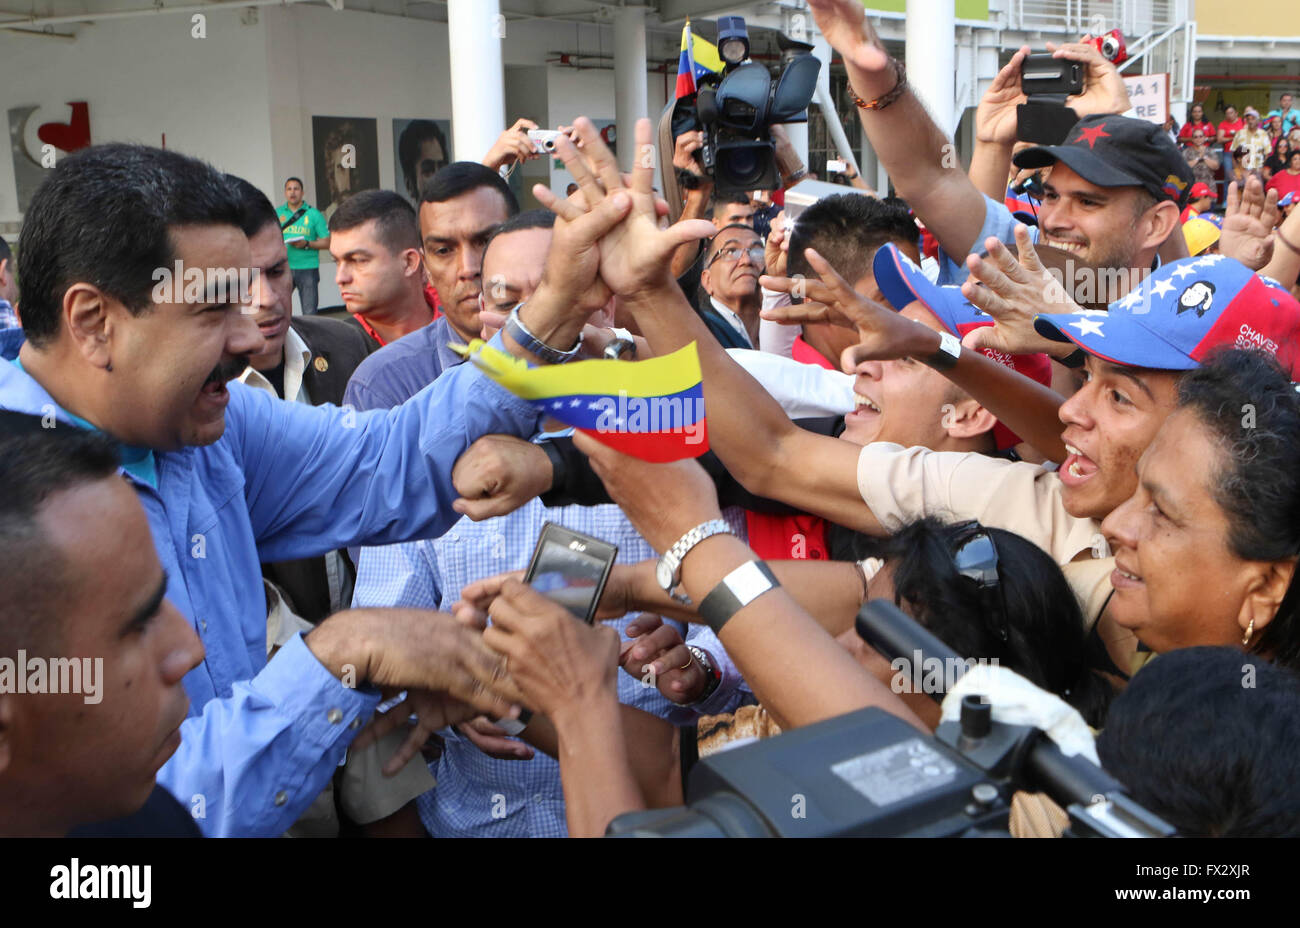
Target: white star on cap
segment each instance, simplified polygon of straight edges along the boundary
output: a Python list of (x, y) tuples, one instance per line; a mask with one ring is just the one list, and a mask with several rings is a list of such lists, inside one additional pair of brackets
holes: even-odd
[(1102, 321), (1094, 319), (1082, 319), (1067, 324), (1078, 329), (1081, 336), (1086, 335), (1096, 335), (1100, 337), (1105, 337), (1101, 329)]
[(1115, 305), (1125, 310), (1131, 309), (1133, 305), (1143, 299), (1139, 290), (1133, 290)]
[(1175, 286), (1167, 279), (1162, 279), (1152, 284), (1152, 294), (1155, 296), (1164, 297), (1171, 293), (1175, 290)]
[(1189, 263), (1180, 265), (1173, 270), (1172, 274), (1181, 278), (1179, 279), (1196, 274), (1194, 263)]

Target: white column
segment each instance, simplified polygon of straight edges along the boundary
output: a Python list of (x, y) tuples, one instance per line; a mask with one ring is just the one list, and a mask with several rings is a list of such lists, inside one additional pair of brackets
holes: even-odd
[(635, 125), (638, 119), (646, 117), (648, 104), (645, 8), (629, 6), (617, 9), (614, 18), (615, 100), (618, 161), (623, 171), (632, 170), (635, 153)]
[(453, 145), (456, 159), (466, 161), (477, 161), (484, 157), (505, 128), (504, 82), (501, 41), (505, 31), (505, 21), (499, 10), (499, 0), (448, 0), (448, 36), (451, 83)]
[(953, 0), (907, 0), (905, 32), (907, 76), (913, 90), (941, 129), (950, 137), (954, 129), (955, 65), (955, 13)]

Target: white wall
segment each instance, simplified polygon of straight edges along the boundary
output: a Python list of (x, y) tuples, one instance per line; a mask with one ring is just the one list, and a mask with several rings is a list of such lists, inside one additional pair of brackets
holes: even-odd
[[(241, 22), (240, 11), (214, 8), (206, 14), (206, 38), (194, 38), (190, 16), (169, 14), (59, 28), (78, 33), (74, 42), (0, 32), (0, 110), (32, 103), (41, 107), (29, 122), (30, 149), (38, 153), (37, 124), (69, 119), (68, 101), (85, 100), (89, 105), (92, 141), (130, 140), (159, 144), (199, 156), (260, 186), (278, 205), (285, 176), (302, 176), (309, 202), (317, 199), (311, 147), (311, 117), (317, 115), (376, 118), (380, 184), (394, 190), (392, 118), (451, 118), (447, 27), (439, 23), (314, 6), (260, 7), (248, 25)], [(610, 27), (532, 20), (510, 24), (504, 42), (508, 119), (528, 114), (550, 129), (581, 114), (596, 119), (614, 119), (613, 67), (579, 70), (546, 61), (561, 52), (611, 55), (614, 38)], [(0, 231), (15, 231), (19, 220), (10, 158), (0, 154)], [(522, 190), (542, 181), (561, 194), (570, 179), (567, 172), (536, 161), (521, 172)], [(330, 258), (322, 253), (321, 306), (339, 302)], [(648, 76), (648, 111), (656, 120), (665, 100), (663, 75)], [(651, 64), (674, 54), (675, 40), (651, 34)], [(485, 153), (453, 153), (460, 158), (479, 158)]]
[[(266, 71), (260, 27), (241, 25), (237, 11), (214, 10), (206, 16), (206, 38), (192, 38), (190, 18), (178, 14), (126, 20), (108, 20), (81, 28), (75, 43), (0, 32), (0, 110), (34, 103), (41, 107), (28, 122), (28, 149), (39, 157), (38, 124), (68, 121), (70, 101), (87, 101), (92, 142), (135, 141), (159, 146), (165, 133), (167, 147), (205, 158), (222, 169), (251, 178), (262, 178), (270, 163), (271, 141), (266, 130), (270, 113), (265, 93)], [(0, 222), (18, 220), (11, 157), (0, 155)]]

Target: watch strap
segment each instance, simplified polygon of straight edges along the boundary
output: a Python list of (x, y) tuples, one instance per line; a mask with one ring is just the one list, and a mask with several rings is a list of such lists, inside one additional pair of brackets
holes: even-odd
[(734, 534), (729, 524), (723, 519), (714, 519), (700, 524), (687, 532), (664, 554), (661, 560), (671, 572), (672, 585), (665, 590), (671, 594), (681, 582), (681, 564), (687, 553), (703, 540), (718, 534)]
[(690, 705), (698, 705), (712, 696), (720, 684), (722, 675), (720, 671), (713, 662), (708, 652), (694, 645), (687, 645), (688, 651), (705, 672), (706, 678), (704, 689), (698, 697)]
[(737, 612), (765, 593), (781, 585), (769, 567), (761, 561), (754, 560), (741, 565), (727, 574), (699, 605), (697, 614), (717, 634), (729, 619)]
[(521, 303), (514, 307), (508, 317), (505, 328), (511, 337), (524, 349), (547, 363), (560, 364), (572, 360), (577, 356), (582, 344), (583, 338), (580, 332), (577, 343), (571, 348), (563, 351), (547, 345), (530, 332), (519, 317), (519, 310), (525, 304)]

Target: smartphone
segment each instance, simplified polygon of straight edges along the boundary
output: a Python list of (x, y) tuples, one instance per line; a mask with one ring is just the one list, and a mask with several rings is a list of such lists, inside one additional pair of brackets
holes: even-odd
[(618, 547), (601, 540), (549, 522), (544, 525), (524, 581), (538, 591), (563, 606), (578, 620), (593, 624), (599, 602), (616, 557)]
[(1082, 93), (1084, 88), (1083, 67), (1082, 63), (1063, 58), (1055, 58), (1050, 52), (1028, 55), (1022, 63), (1021, 76), (1021, 90), (1028, 98), (1043, 94), (1054, 95), (1077, 95)]
[(528, 130), (527, 134), (534, 146), (534, 150), (540, 153), (553, 153), (555, 149), (555, 141), (562, 133), (558, 130)]

